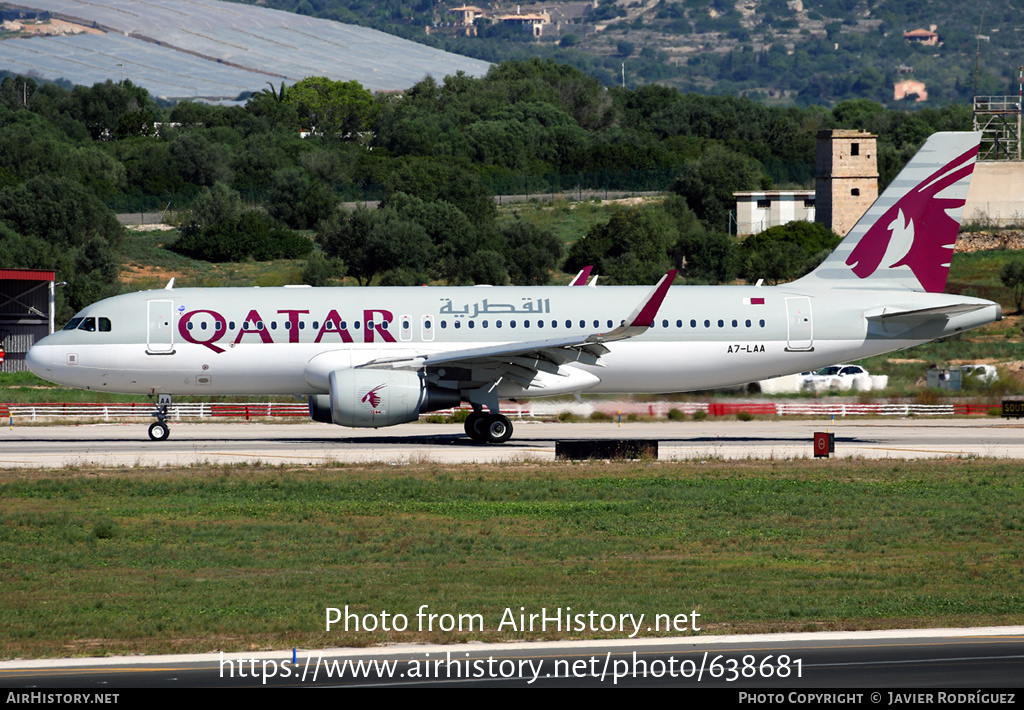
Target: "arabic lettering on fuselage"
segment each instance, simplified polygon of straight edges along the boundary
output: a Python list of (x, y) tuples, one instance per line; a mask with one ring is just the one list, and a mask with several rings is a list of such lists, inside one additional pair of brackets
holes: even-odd
[(459, 309), (455, 307), (450, 298), (441, 298), (443, 304), (438, 312), (442, 315), (473, 317), (481, 315), (496, 315), (513, 314), (526, 316), (546, 313), (550, 313), (550, 299), (535, 299), (523, 298), (519, 307), (510, 303), (490, 303), (487, 299), (471, 304), (467, 303)]

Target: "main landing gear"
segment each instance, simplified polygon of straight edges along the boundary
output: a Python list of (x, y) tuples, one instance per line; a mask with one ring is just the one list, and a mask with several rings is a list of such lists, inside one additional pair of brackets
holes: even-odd
[(465, 432), (474, 441), (496, 444), (500, 444), (509, 440), (513, 432), (512, 424), (508, 418), (500, 414), (492, 414), (474, 411), (465, 419)]
[(169, 427), (167, 423), (168, 409), (172, 402), (172, 396), (169, 394), (159, 394), (156, 411), (151, 415), (157, 418), (157, 421), (150, 425), (148, 432), (150, 438), (154, 441), (161, 441), (166, 440), (169, 436)]

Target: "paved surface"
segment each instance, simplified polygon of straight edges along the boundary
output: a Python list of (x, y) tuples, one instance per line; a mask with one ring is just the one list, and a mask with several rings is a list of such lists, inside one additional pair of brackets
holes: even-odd
[(835, 457), (890, 458), (937, 458), (979, 456), (1024, 459), (1024, 423), (990, 418), (962, 419), (899, 419), (669, 422), (612, 424), (516, 422), (512, 440), (501, 446), (477, 445), (465, 436), (460, 425), (411, 424), (377, 430), (356, 430), (315, 423), (171, 423), (170, 439), (154, 443), (147, 438), (147, 422), (45, 426), (19, 426), (0, 428), (0, 467), (157, 466), (261, 461), (268, 464), (344, 462), (370, 462), (403, 463), (423, 461), (454, 463), (513, 461), (554, 461), (555, 440), (633, 438), (659, 440), (659, 459), (811, 458), (814, 431), (835, 432)]
[[(437, 645), (404, 645), (356, 649), (308, 650), (219, 654), (0, 662), (0, 688), (66, 688), (103, 693), (120, 692), (117, 702), (144, 700), (130, 689), (161, 687), (211, 688), (340, 686), (497, 687), (622, 687), (680, 686), (729, 688), (737, 693), (765, 687), (783, 688), (790, 703), (822, 703), (799, 694), (809, 688), (842, 688), (843, 703), (878, 706), (909, 702), (903, 695), (894, 699), (886, 688), (943, 688), (948, 695), (941, 700), (935, 692), (929, 704), (951, 704), (950, 694), (1019, 686), (1024, 668), (1024, 627), (983, 628), (770, 634), (755, 636), (712, 636), (604, 641)], [(960, 700), (975, 705), (999, 702), (994, 694), (986, 694), (986, 699)]]

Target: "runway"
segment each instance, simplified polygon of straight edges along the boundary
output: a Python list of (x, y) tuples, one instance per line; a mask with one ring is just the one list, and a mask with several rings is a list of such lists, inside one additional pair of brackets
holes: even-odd
[(14, 426), (0, 429), (0, 467), (78, 467), (171, 466), (257, 462), (270, 465), (376, 462), (396, 464), (415, 462), (462, 463), (554, 461), (556, 440), (629, 438), (658, 440), (660, 460), (744, 459), (749, 458), (812, 458), (812, 433), (826, 430), (835, 434), (835, 457), (876, 459), (986, 457), (1024, 459), (1024, 423), (987, 417), (955, 419), (752, 420), (717, 420), (674, 422), (600, 423), (514, 422), (515, 432), (510, 442), (497, 446), (473, 443), (458, 425), (417, 423), (376, 430), (349, 429), (318, 423), (171, 422), (171, 438), (160, 443), (148, 440), (146, 422), (42, 426)]
[[(939, 688), (956, 697), (958, 688), (977, 694), (996, 688), (1016, 689), (1024, 672), (1024, 627), (991, 627), (987, 628), (769, 634), (601, 641), (439, 645), (401, 645), (388, 647), (166, 656), (0, 662), (0, 688), (71, 688), (108, 693), (116, 689), (165, 688), (355, 687), (376, 686), (429, 687), (678, 687), (730, 689), (736, 693), (765, 688), (783, 689), (781, 698), (769, 702), (824, 702), (800, 692), (812, 688), (847, 689), (862, 696), (838, 701), (858, 705), (889, 705), (894, 702), (885, 688)], [(953, 702), (953, 698), (940, 700), (935, 693), (931, 703)], [(124, 699), (141, 699), (129, 693)]]

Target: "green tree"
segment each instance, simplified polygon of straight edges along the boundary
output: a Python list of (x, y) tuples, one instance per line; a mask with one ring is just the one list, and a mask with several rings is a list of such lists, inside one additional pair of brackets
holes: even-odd
[(39, 268), (56, 270), (59, 278), (69, 284), (58, 292), (58, 317), (64, 319), (88, 304), (117, 292), (119, 265), (117, 250), (123, 239), (124, 231), (109, 208), (82, 186), (64, 178), (42, 175), (21, 184), (0, 190), (0, 260), (12, 268)]
[(338, 210), (331, 217), (318, 225), (316, 239), (327, 258), (343, 258), (349, 273), (364, 286), (369, 285), (378, 274), (400, 269), (423, 272), (429, 262), (432, 246), (430, 238), (421, 225), (398, 214), (393, 208), (387, 207), (371, 210), (359, 206), (353, 211)]
[(126, 130), (131, 126), (132, 120), (126, 119), (127, 113), (138, 112), (147, 117), (137, 121), (140, 125), (154, 118), (153, 105), (148, 93), (144, 88), (135, 86), (128, 79), (119, 84), (107, 79), (105, 83), (98, 83), (91, 87), (76, 87), (71, 93), (68, 107), (72, 115), (86, 125), (93, 139), (110, 140), (116, 136), (119, 126)]
[(265, 261), (284, 258), (293, 259), (305, 256), (313, 250), (313, 244), (309, 239), (277, 225), (266, 215), (257, 211), (244, 212), (236, 221), (219, 221), (200, 231), (183, 234), (170, 248), (189, 257), (213, 262), (235, 262), (248, 260)]
[(275, 173), (272, 186), (267, 194), (267, 208), (270, 215), (294, 229), (311, 229), (318, 222), (329, 217), (333, 210), (336, 199), (330, 188), (320, 181), (310, 177), (308, 173), (299, 168), (286, 168)]
[(672, 191), (684, 198), (689, 206), (708, 229), (725, 232), (729, 227), (729, 214), (735, 207), (734, 192), (755, 189), (765, 186), (760, 165), (757, 161), (716, 144), (709, 144), (699, 159), (686, 162), (672, 186)]
[(1003, 285), (1010, 289), (1018, 313), (1022, 312), (1022, 301), (1024, 301), (1024, 259), (1016, 259), (1005, 264), (1001, 272), (1000, 278)]
[(230, 151), (222, 144), (213, 142), (204, 135), (196, 132), (188, 132), (176, 136), (172, 141), (169, 148), (172, 167), (185, 182), (198, 186), (211, 186), (219, 181), (228, 182), (231, 177), (229, 162)]
[(353, 80), (347, 82), (335, 81), (325, 77), (309, 77), (298, 82), (286, 92), (280, 102), (294, 107), (308, 129), (324, 136), (336, 135), (345, 138), (351, 138), (358, 132), (364, 130), (372, 124), (379, 110), (372, 94), (357, 81)]
[(741, 244), (740, 256), (742, 263), (742, 274), (750, 283), (762, 278), (773, 284), (797, 279), (813, 269), (838, 246), (840, 239), (835, 233), (818, 223), (802, 221), (793, 221), (786, 224), (777, 226), (746, 238)]
[(412, 221), (421, 226), (432, 242), (430, 263), (426, 268), (432, 277), (454, 285), (474, 283), (467, 262), (476, 253), (493, 247), (488, 238), (490, 232), (473, 223), (467, 216), (453, 204), (440, 199), (429, 202), (405, 193), (393, 193), (381, 202), (381, 206), (392, 209), (401, 217)]
[(512, 284), (517, 285), (543, 285), (549, 283), (551, 276), (562, 256), (565, 247), (552, 233), (517, 218), (499, 229), (499, 239), (504, 245), (504, 258)]
[(344, 276), (345, 270), (344, 263), (338, 259), (327, 259), (320, 250), (314, 250), (310, 255), (303, 270), (302, 277), (303, 283), (316, 287), (330, 286), (333, 280)]
[(593, 226), (585, 237), (572, 245), (565, 266), (566, 271), (575, 272), (587, 265), (597, 266), (597, 272), (612, 283), (623, 284), (653, 283), (670, 268), (669, 249), (679, 237), (671, 218), (664, 210), (648, 208), (631, 208), (616, 211), (607, 224)]

